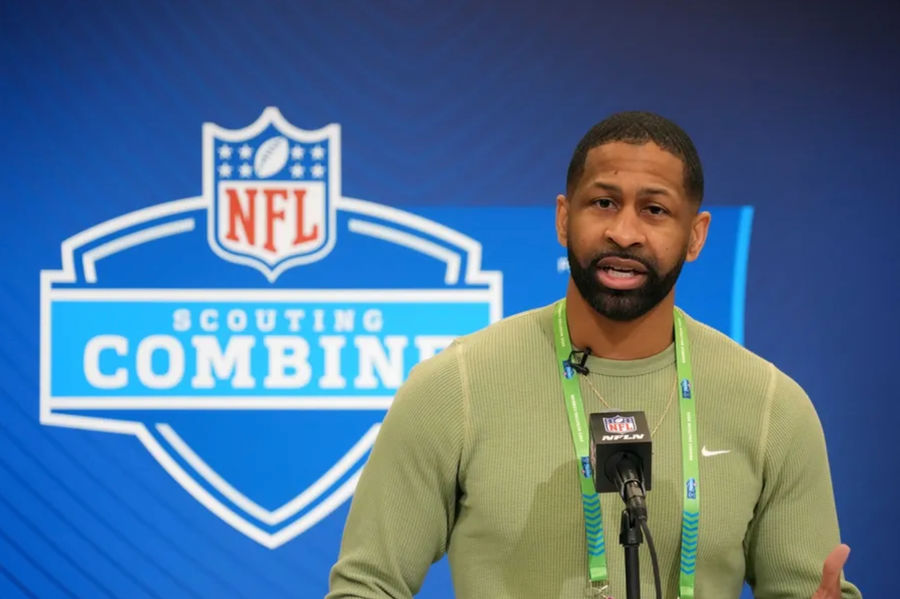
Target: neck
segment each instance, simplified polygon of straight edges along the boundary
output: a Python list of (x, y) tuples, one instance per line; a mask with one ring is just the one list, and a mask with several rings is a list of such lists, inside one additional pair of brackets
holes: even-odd
[(629, 321), (618, 321), (612, 320), (598, 313), (586, 302), (570, 278), (566, 295), (566, 313), (569, 331), (573, 346), (580, 348), (590, 347), (592, 355), (615, 360), (629, 360), (649, 357), (666, 349), (673, 340), (673, 327), (674, 289), (655, 307), (639, 318)]

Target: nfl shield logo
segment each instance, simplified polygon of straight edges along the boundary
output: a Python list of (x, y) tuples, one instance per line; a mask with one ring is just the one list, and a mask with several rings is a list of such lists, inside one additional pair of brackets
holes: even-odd
[(242, 129), (229, 130), (207, 122), (203, 129), (204, 195), (207, 199), (210, 212), (208, 219), (208, 238), (211, 248), (223, 259), (251, 266), (261, 271), (271, 283), (288, 267), (318, 261), (331, 251), (335, 242), (336, 198), (340, 198), (340, 127), (335, 123), (314, 131), (300, 129), (288, 123), (277, 108), (268, 107), (254, 123)]
[(634, 417), (627, 417), (618, 415), (610, 418), (605, 417), (603, 418), (604, 428), (608, 433), (628, 433), (635, 432), (637, 429)]

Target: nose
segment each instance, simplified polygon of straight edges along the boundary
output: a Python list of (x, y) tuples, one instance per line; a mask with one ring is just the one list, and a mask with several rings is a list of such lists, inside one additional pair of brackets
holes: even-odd
[(631, 208), (624, 208), (616, 213), (609, 225), (606, 231), (606, 238), (622, 248), (645, 244), (646, 239), (638, 216)]

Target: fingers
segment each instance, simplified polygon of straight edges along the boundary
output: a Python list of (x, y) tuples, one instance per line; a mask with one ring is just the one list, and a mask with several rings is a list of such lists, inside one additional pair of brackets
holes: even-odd
[(816, 596), (831, 597), (840, 597), (840, 578), (841, 572), (846, 562), (850, 552), (849, 546), (845, 544), (841, 544), (831, 551), (824, 561), (822, 579)]

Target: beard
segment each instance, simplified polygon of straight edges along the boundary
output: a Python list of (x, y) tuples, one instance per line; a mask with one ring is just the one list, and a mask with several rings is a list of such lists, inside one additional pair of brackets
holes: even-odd
[[(578, 260), (569, 244), (567, 250), (571, 276), (580, 294), (596, 312), (612, 320), (619, 321), (630, 321), (641, 317), (661, 302), (670, 292), (679, 276), (687, 255), (687, 246), (683, 251), (681, 256), (673, 268), (664, 274), (660, 274), (658, 263), (654, 260), (623, 250), (599, 252), (590, 257), (585, 266)], [(644, 284), (637, 288), (624, 290), (610, 288), (601, 283), (596, 274), (599, 262), (608, 257), (613, 257), (638, 261), (646, 268)]]

